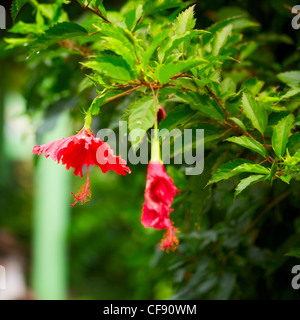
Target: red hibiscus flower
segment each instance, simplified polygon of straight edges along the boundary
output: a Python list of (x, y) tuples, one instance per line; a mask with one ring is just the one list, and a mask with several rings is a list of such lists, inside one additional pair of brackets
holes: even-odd
[(175, 196), (179, 192), (172, 180), (165, 171), (164, 165), (157, 161), (151, 161), (148, 166), (147, 179), (145, 193), (145, 201), (143, 207), (143, 212), (141, 221), (145, 228), (152, 227), (158, 230), (167, 229), (163, 239), (160, 245), (160, 249), (174, 250), (179, 242), (175, 234), (178, 232), (170, 219), (169, 215), (172, 210), (171, 208), (171, 204)]
[(157, 118), (158, 122), (159, 122), (166, 118), (166, 112), (164, 108), (160, 105), (159, 104), (159, 108), (157, 114)]
[(50, 142), (40, 146), (35, 146), (33, 149), (33, 153), (40, 155), (44, 152), (46, 159), (50, 156), (53, 160), (66, 166), (67, 171), (70, 167), (74, 168), (74, 174), (82, 176), (82, 169), (86, 164), (87, 170), (87, 180), (81, 189), (77, 194), (72, 193), (76, 201), (71, 206), (73, 207), (79, 200), (82, 204), (91, 199), (91, 194), (89, 180), (89, 166), (93, 166), (95, 165), (99, 166), (103, 173), (112, 170), (119, 174), (124, 175), (131, 172), (129, 168), (126, 166), (126, 162), (118, 156), (114, 156), (113, 152), (108, 144), (95, 137), (91, 129), (84, 128), (77, 134), (73, 136)]

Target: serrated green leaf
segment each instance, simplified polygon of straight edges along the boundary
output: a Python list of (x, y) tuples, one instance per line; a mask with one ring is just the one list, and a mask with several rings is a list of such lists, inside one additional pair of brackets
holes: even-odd
[(196, 19), (194, 17), (194, 9), (195, 5), (192, 6), (188, 8), (184, 11), (179, 14), (175, 22), (176, 33), (179, 34), (185, 33), (186, 31), (190, 31), (194, 29), (196, 23)]
[(13, 0), (11, 8), (11, 16), (14, 23), (15, 21), (15, 20), (18, 14), (24, 5), (30, 1), (28, 0)]
[(239, 137), (231, 137), (225, 140), (227, 141), (235, 143), (241, 146), (249, 149), (265, 157), (269, 156), (267, 151), (262, 144), (255, 140), (251, 138), (245, 136), (241, 136)]
[(165, 42), (166, 45), (161, 47), (161, 50), (159, 50), (160, 59), (161, 59), (165, 56), (169, 56), (172, 52), (175, 49), (179, 49), (182, 54), (183, 49), (182, 44), (183, 43), (187, 43), (194, 37), (201, 34), (206, 33), (208, 32), (204, 30), (191, 30), (193, 31), (188, 31), (180, 35), (171, 38), (169, 42)]
[(61, 22), (63, 23), (58, 23), (54, 25), (47, 30), (36, 40), (28, 46), (31, 55), (39, 51), (47, 49), (50, 46), (56, 43), (73, 37), (86, 35), (88, 33), (86, 29), (77, 24), (68, 22)]
[(114, 80), (124, 81), (126, 82), (132, 79), (132, 76), (130, 72), (130, 68), (126, 62), (121, 57), (115, 56), (104, 56), (96, 59), (92, 60), (82, 63), (82, 65), (95, 71)]
[(261, 181), (265, 180), (266, 176), (264, 175), (253, 175), (241, 180), (239, 184), (237, 186), (235, 190), (234, 198), (235, 197), (236, 197), (244, 190), (248, 187), (260, 181)]
[(159, 46), (163, 43), (170, 31), (168, 30), (164, 30), (156, 36), (152, 41), (150, 45), (147, 49), (142, 59), (141, 64), (144, 69), (148, 66), (149, 62), (158, 46)]
[(272, 145), (275, 152), (278, 157), (281, 158), (285, 153), (288, 140), (291, 128), (292, 125), (294, 120), (294, 116), (292, 115), (288, 115), (288, 116), (280, 120), (276, 126), (274, 127), (272, 139)]
[(300, 93), (300, 87), (296, 87), (298, 88), (295, 88), (288, 90), (285, 94), (280, 97), (280, 100), (288, 99)]
[(269, 175), (270, 173), (270, 169), (262, 166), (258, 164), (249, 163), (245, 163), (243, 164), (242, 164), (232, 170), (232, 173), (236, 174), (241, 173), (247, 172), (252, 173), (262, 174)]
[(289, 72), (284, 72), (277, 75), (277, 76), (280, 80), (288, 85), (288, 86), (293, 87), (298, 86), (300, 83), (300, 71), (287, 71)]
[(252, 163), (248, 160), (244, 159), (237, 159), (235, 160), (234, 160), (225, 164), (220, 168), (218, 170), (209, 181), (207, 184), (208, 185), (218, 182), (222, 180), (228, 179), (233, 176), (232, 171), (236, 168), (243, 164), (248, 163)]
[(93, 25), (99, 32), (99, 36), (106, 40), (105, 46), (113, 51), (120, 56), (131, 66), (132, 70), (134, 70), (137, 63), (136, 51), (137, 47), (133, 36), (130, 31), (124, 29), (119, 26), (106, 23), (98, 23)]
[(244, 111), (246, 115), (252, 123), (252, 124), (262, 135), (266, 129), (268, 120), (267, 112), (260, 103), (259, 103), (251, 96), (247, 93), (243, 93), (242, 102), (242, 106)]
[(203, 59), (192, 59), (194, 60), (181, 61), (174, 63), (166, 64), (161, 66), (157, 69), (156, 70), (155, 75), (161, 84), (163, 84), (167, 82), (171, 77), (179, 73), (184, 72), (190, 70), (190, 69), (202, 64), (207, 63), (207, 61)]
[(221, 49), (226, 43), (227, 40), (231, 34), (233, 27), (234, 26), (230, 24), (222, 29), (215, 34), (212, 45), (212, 55), (217, 56), (219, 53)]
[(279, 176), (279, 179), (286, 183), (287, 184), (289, 184), (291, 179), (292, 179), (292, 176), (288, 174), (287, 175), (283, 175)]
[(125, 23), (127, 27), (129, 30), (133, 31), (133, 30), (141, 17), (143, 13), (143, 7), (141, 4), (134, 8), (127, 13), (125, 19)]
[(124, 48), (123, 42), (117, 39), (108, 37), (103, 38), (107, 40), (106, 46), (113, 51), (122, 57), (128, 64), (131, 68), (133, 70), (134, 70), (137, 62), (137, 60), (132, 49), (129, 49), (125, 46)]
[(242, 88), (242, 90), (246, 90), (245, 89), (250, 92), (255, 96), (260, 92), (264, 85), (264, 82), (259, 80), (256, 78), (251, 78), (249, 79), (243, 83)]

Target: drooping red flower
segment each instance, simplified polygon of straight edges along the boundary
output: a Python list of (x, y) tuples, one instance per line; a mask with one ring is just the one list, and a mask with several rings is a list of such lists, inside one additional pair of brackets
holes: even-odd
[(170, 213), (174, 209), (171, 209), (171, 204), (176, 194), (179, 193), (171, 178), (166, 172), (163, 164), (159, 162), (153, 162), (151, 161), (148, 166), (145, 194), (145, 201), (143, 207), (143, 212), (141, 220), (142, 224), (147, 228), (152, 227), (158, 230), (167, 229), (163, 239), (160, 245), (160, 249), (174, 250), (179, 242), (176, 236), (177, 229), (174, 227), (172, 222), (169, 217)]
[(70, 206), (74, 206), (79, 200), (82, 204), (91, 199), (90, 183), (89, 182), (89, 166), (97, 165), (101, 169), (103, 173), (112, 170), (121, 175), (125, 175), (131, 172), (129, 168), (126, 166), (126, 162), (119, 156), (114, 156), (112, 150), (109, 145), (98, 138), (96, 138), (91, 129), (87, 129), (83, 128), (78, 134), (65, 138), (47, 143), (33, 148), (33, 153), (40, 155), (44, 152), (46, 159), (50, 156), (53, 160), (66, 165), (66, 169), (74, 168), (74, 174), (77, 175), (83, 176), (82, 169), (86, 164), (87, 172), (87, 180), (86, 182), (77, 194), (72, 193), (76, 201)]

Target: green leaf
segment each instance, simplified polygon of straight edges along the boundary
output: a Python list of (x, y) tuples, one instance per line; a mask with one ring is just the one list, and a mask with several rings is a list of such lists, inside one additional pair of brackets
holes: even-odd
[(82, 63), (82, 65), (110, 78), (114, 80), (118, 80), (122, 82), (127, 82), (132, 79), (132, 76), (130, 72), (130, 68), (126, 62), (121, 57), (117, 56), (105, 56), (92, 60)]
[(8, 31), (12, 33), (17, 33), (26, 35), (30, 33), (37, 35), (39, 35), (43, 32), (45, 28), (43, 27), (38, 27), (37, 24), (25, 23), (23, 21), (19, 21)]
[(179, 73), (181, 73), (189, 70), (201, 64), (207, 63), (207, 61), (203, 59), (196, 59), (188, 60), (184, 61), (180, 61), (176, 63), (172, 63), (163, 65), (156, 69), (156, 70), (155, 74), (160, 83), (163, 84), (167, 82), (171, 77)]
[(104, 17), (107, 18), (107, 13), (103, 4), (103, 0), (95, 0), (94, 5), (95, 8), (99, 10)]
[(194, 10), (195, 4), (179, 14), (175, 22), (176, 34), (182, 34), (186, 32), (186, 31), (190, 31), (194, 29), (196, 23), (196, 19), (194, 17)]
[(135, 8), (129, 11), (126, 15), (125, 19), (125, 23), (128, 29), (132, 31), (134, 31), (133, 30), (141, 17), (143, 13), (143, 6), (140, 4)]
[(99, 32), (99, 36), (106, 40), (105, 46), (113, 51), (117, 54), (121, 56), (132, 68), (134, 70), (137, 63), (136, 51), (137, 47), (136, 46), (135, 39), (130, 31), (124, 29), (117, 25), (113, 25), (106, 23), (97, 23), (93, 25)]
[(116, 96), (122, 92), (123, 91), (108, 91), (104, 93), (95, 98), (92, 103), (89, 110), (92, 114), (93, 115), (98, 115), (100, 111), (101, 106), (102, 106), (108, 102), (107, 100)]
[(231, 137), (225, 140), (232, 142), (249, 149), (265, 157), (268, 157), (268, 153), (267, 151), (262, 144), (255, 140), (251, 138), (245, 136), (242, 136), (238, 137)]
[(291, 155), (295, 154), (299, 149), (300, 151), (300, 132), (297, 132), (297, 133), (291, 136), (287, 145), (287, 147)]
[(179, 0), (148, 0), (145, 2), (144, 9), (145, 15), (151, 15), (160, 11), (161, 11), (173, 8), (184, 8), (185, 6), (186, 5)]
[(276, 126), (274, 127), (272, 139), (272, 145), (275, 152), (278, 157), (281, 158), (285, 153), (288, 140), (291, 128), (292, 125), (294, 120), (294, 116), (292, 115), (288, 115), (288, 116), (280, 120)]
[(14, 23), (15, 21), (15, 20), (19, 12), (25, 4), (29, 2), (29, 0), (14, 0), (11, 7), (11, 16)]
[(198, 221), (202, 224), (205, 218), (202, 214), (205, 210), (205, 206), (208, 200), (211, 196), (210, 188), (205, 188), (211, 176), (212, 169), (215, 161), (219, 156), (221, 152), (220, 149), (216, 149), (211, 152), (205, 157), (205, 161), (206, 165), (204, 167), (204, 172), (200, 175), (195, 175), (191, 176), (188, 182), (189, 188), (191, 192), (187, 194), (187, 196), (191, 202), (191, 210), (193, 221)]
[(292, 257), (300, 258), (300, 243), (298, 243), (296, 244), (290, 248), (286, 254), (284, 255)]
[(133, 70), (135, 70), (135, 67), (137, 63), (137, 60), (134, 54), (134, 50), (132, 49), (128, 49), (128, 47), (124, 46), (124, 43), (117, 39), (108, 37), (104, 39), (108, 40), (107, 41), (106, 46), (117, 54), (121, 56), (128, 64), (131, 68)]
[(228, 119), (232, 121), (236, 124), (245, 132), (247, 132), (247, 129), (243, 122), (239, 119), (235, 117), (229, 117)]
[(51, 27), (42, 34), (39, 38), (29, 45), (30, 53), (31, 55), (39, 51), (47, 49), (50, 46), (56, 43), (73, 37), (87, 35), (88, 31), (79, 25), (74, 23), (66, 22), (61, 22), (63, 23), (58, 23)]
[(202, 95), (196, 92), (185, 91), (183, 92), (177, 91), (176, 95), (181, 101), (191, 106), (192, 109), (197, 110), (211, 118), (214, 119), (224, 120), (225, 119), (224, 114), (222, 110), (219, 106), (216, 101), (205, 95)]
[(264, 82), (259, 80), (256, 78), (251, 78), (249, 79), (243, 83), (242, 88), (242, 90), (248, 89), (247, 90), (250, 92), (255, 96), (260, 92), (264, 85)]
[(195, 36), (205, 33), (207, 33), (207, 31), (203, 30), (191, 30), (193, 31), (188, 31), (180, 35), (173, 37), (168, 41), (170, 42), (165, 42), (164, 44), (159, 51), (159, 59), (162, 60), (165, 56), (169, 56), (172, 52), (175, 49), (179, 49), (181, 53), (183, 52), (183, 48), (182, 43), (189, 43), (191, 39)]
[(269, 175), (270, 173), (270, 169), (262, 166), (258, 164), (249, 163), (245, 163), (243, 164), (242, 164), (232, 170), (232, 173), (236, 174), (241, 173), (247, 172), (252, 173), (262, 174)]
[(173, 112), (168, 113), (165, 119), (161, 121), (160, 125), (159, 126), (159, 130), (164, 129), (164, 128), (169, 130), (170, 132), (174, 129), (184, 125), (191, 119), (192, 119), (195, 114), (195, 112), (187, 105), (181, 105), (177, 107), (172, 111)]
[(261, 181), (265, 180), (266, 176), (264, 175), (253, 175), (241, 180), (239, 184), (237, 186), (235, 190), (234, 198), (235, 197), (236, 197), (244, 190), (248, 187), (260, 181)]
[(231, 34), (233, 27), (234, 26), (230, 24), (219, 31), (215, 34), (212, 45), (212, 55), (217, 56), (219, 53), (221, 48), (225, 45), (228, 38)]
[(169, 57), (173, 52), (178, 53), (178, 49), (180, 52), (182, 56), (183, 50), (182, 42), (183, 43), (189, 43), (191, 39), (195, 36), (205, 33), (209, 33), (207, 31), (203, 30), (191, 30), (193, 31), (188, 31), (182, 34), (177, 35), (170, 37), (167, 38), (162, 44), (159, 50), (158, 54), (158, 58), (161, 64), (165, 57)]
[(234, 160), (225, 164), (220, 168), (218, 170), (209, 181), (207, 184), (208, 185), (218, 182), (225, 179), (229, 179), (231, 177), (235, 175), (235, 172), (233, 175), (232, 171), (236, 168), (243, 164), (252, 163), (248, 160), (244, 159), (237, 159), (235, 160)]
[(164, 30), (155, 37), (154, 38), (150, 45), (147, 49), (142, 59), (141, 64), (144, 69), (148, 66), (149, 62), (158, 46), (160, 46), (166, 38), (170, 31), (168, 30)]
[(278, 167), (278, 158), (275, 158), (275, 159), (271, 167), (270, 175), (270, 179), (271, 183), (271, 185), (276, 174)]
[(221, 83), (220, 90), (222, 97), (226, 98), (231, 96), (235, 95), (236, 91), (236, 85), (234, 81), (230, 78), (225, 78)]
[(276, 76), (280, 79), (280, 80), (288, 85), (288, 86), (293, 87), (294, 87), (300, 84), (300, 71), (289, 71), (287, 72), (281, 73)]
[(209, 34), (205, 34), (203, 37), (203, 41), (204, 45), (208, 43), (214, 36), (216, 33), (220, 31), (225, 27), (231, 24), (233, 24), (233, 22), (241, 18), (239, 17), (232, 17), (216, 23), (214, 24), (208, 28), (206, 29), (211, 33)]
[(288, 99), (300, 93), (300, 87), (296, 87), (298, 88), (293, 88), (289, 90), (283, 95), (280, 98), (280, 100)]
[(153, 97), (147, 97), (147, 96), (143, 98), (136, 101), (131, 105), (129, 107), (130, 111), (129, 120), (128, 127), (129, 125), (129, 131), (131, 131), (135, 129), (141, 129), (146, 131), (154, 125), (155, 117), (155, 113), (154, 102)]
[(224, 272), (218, 281), (219, 281), (220, 287), (219, 291), (216, 297), (217, 300), (228, 300), (230, 297), (234, 289), (235, 283), (236, 285), (237, 276), (236, 274), (227, 272)]
[(30, 39), (28, 38), (4, 38), (4, 41), (10, 45), (8, 45), (6, 47), (7, 50), (10, 49), (20, 46), (27, 46), (30, 41)]
[(292, 179), (292, 176), (288, 174), (286, 175), (279, 176), (279, 179), (286, 183), (287, 184), (289, 184), (291, 179)]
[(192, 109), (199, 110), (199, 112), (200, 112), (213, 119), (224, 120), (225, 118), (224, 114), (217, 104), (213, 101), (211, 101), (211, 103), (206, 105), (202, 104), (196, 104), (198, 103), (191, 104)]
[(263, 108), (264, 107), (260, 104), (252, 97), (247, 93), (243, 93), (242, 102), (242, 106), (244, 111), (246, 115), (252, 123), (252, 124), (262, 135), (266, 129), (268, 120), (267, 111)]

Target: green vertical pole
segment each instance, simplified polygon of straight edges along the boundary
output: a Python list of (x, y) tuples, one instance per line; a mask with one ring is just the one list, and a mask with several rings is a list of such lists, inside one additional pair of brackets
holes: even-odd
[[(69, 189), (70, 179), (70, 173), (61, 165), (48, 158), (42, 156), (38, 158), (38, 163), (35, 173), (34, 225), (33, 236), (33, 273), (32, 277), (34, 293), (39, 300), (63, 300), (67, 298), (67, 233), (70, 205), (70, 193)], [(61, 116), (54, 130), (48, 133), (43, 136), (43, 143), (63, 138), (69, 135), (71, 124), (68, 114), (64, 112)]]
[(4, 160), (5, 162), (4, 155), (3, 143), (4, 141), (4, 83), (3, 79), (5, 78), (5, 75), (3, 67), (2, 62), (0, 62), (0, 68), (1, 68), (3, 72), (1, 77), (0, 78), (0, 185), (5, 183), (5, 179)]

